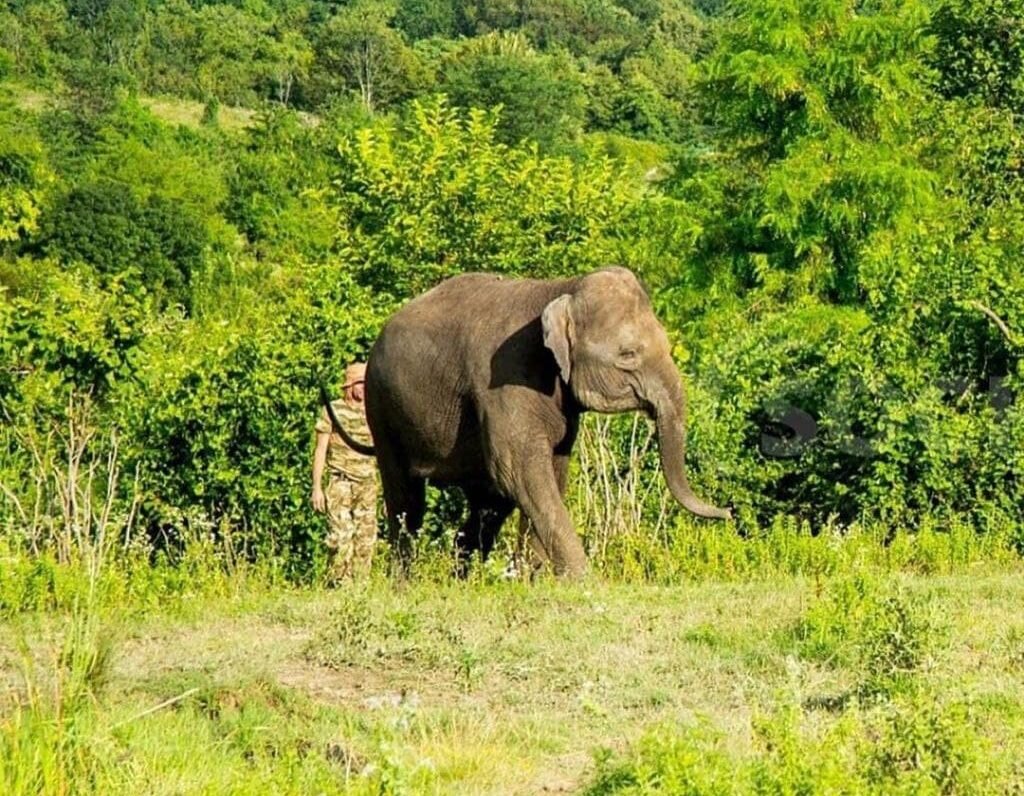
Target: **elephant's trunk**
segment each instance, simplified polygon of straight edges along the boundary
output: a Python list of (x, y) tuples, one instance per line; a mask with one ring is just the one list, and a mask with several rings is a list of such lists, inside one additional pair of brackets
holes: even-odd
[(664, 375), (659, 379), (660, 385), (652, 401), (658, 436), (662, 469), (670, 492), (687, 510), (698, 516), (711, 519), (731, 519), (731, 512), (708, 504), (696, 497), (688, 482), (685, 467), (686, 430), (685, 425), (685, 399), (681, 381), (672, 366), (670, 375)]

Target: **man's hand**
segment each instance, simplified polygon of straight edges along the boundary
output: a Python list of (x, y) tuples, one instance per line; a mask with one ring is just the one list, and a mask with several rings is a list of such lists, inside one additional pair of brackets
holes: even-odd
[(311, 500), (312, 506), (315, 511), (322, 513), (326, 511), (326, 504), (324, 492), (320, 486), (316, 486), (313, 488)]

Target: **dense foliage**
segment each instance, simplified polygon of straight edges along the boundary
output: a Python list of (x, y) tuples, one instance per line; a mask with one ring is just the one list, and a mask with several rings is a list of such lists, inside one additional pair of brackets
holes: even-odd
[(684, 0), (628, 3), (605, 0), (583, 3), (565, 1), (518, 4), (443, 0), (358, 0), (341, 4), (312, 0), (251, 3), (114, 0), (31, 0), (6, 4), (0, 11), (0, 78), (6, 73), (38, 85), (66, 87), (84, 107), (109, 107), (110, 96), (119, 90), (178, 96), (235, 105), (250, 105), (270, 101), (293, 109), (323, 113), (339, 103), (355, 102), (369, 112), (395, 111), (409, 98), (442, 89), (461, 103), (487, 108), (500, 102), (506, 108), (499, 130), (508, 140), (528, 134), (548, 146), (564, 145), (586, 119), (589, 127), (664, 139), (686, 128), (692, 114), (686, 91), (690, 67), (705, 38), (707, 18)]
[[(711, 499), (736, 507), (743, 533), (785, 514), (821, 529), (876, 519), (908, 526), (964, 522), (980, 532), (1021, 526), (1024, 420), (1017, 399), (1024, 316), (1024, 119), (1024, 3), (965, 0), (743, 0), (731, 6), (677, 1), (511, 4), (424, 0), (242, 4), (24, 1), (0, 9), (0, 506), (6, 527), (36, 545), (75, 508), (56, 474), (70, 462), (110, 489), (110, 504), (158, 547), (211, 532), (240, 554), (287, 553), (297, 569), (316, 553), (320, 523), (307, 509), (309, 446), (317, 380), (366, 350), (388, 312), (447, 275), (478, 268), (549, 277), (624, 262), (646, 280), (690, 385), (692, 478)], [(638, 451), (645, 482), (658, 478), (652, 451)], [(629, 430), (613, 425), (616, 444), (629, 447)]]

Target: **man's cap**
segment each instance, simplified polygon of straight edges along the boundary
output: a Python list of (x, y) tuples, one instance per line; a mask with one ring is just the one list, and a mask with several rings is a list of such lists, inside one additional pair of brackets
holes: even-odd
[(342, 388), (347, 388), (365, 382), (366, 368), (366, 364), (361, 362), (356, 362), (347, 366), (345, 373), (345, 382)]

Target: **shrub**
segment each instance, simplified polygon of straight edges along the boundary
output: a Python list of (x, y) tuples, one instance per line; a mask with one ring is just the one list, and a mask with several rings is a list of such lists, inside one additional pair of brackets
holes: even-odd
[(43, 216), (41, 238), (47, 254), (66, 263), (86, 263), (106, 278), (119, 277), (137, 294), (153, 293), (159, 304), (178, 303), (188, 309), (191, 304), (190, 286), (193, 274), (201, 271), (205, 249), (209, 242), (203, 222), (179, 202), (154, 194), (145, 200), (138, 198), (130, 188), (119, 183), (101, 181), (76, 187), (66, 194)]
[(850, 578), (842, 578), (830, 584), (824, 595), (812, 604), (794, 632), (800, 654), (809, 659), (852, 667), (857, 671), (859, 680), (855, 690), (856, 695), (870, 699), (891, 699), (898, 695), (917, 693), (921, 686), (920, 676), (940, 647), (941, 628), (931, 614), (926, 601), (897, 590), (888, 589), (871, 576), (860, 574)]
[(346, 362), (364, 354), (382, 318), (372, 302), (349, 281), (326, 269), (310, 270), (299, 284), (290, 284), (275, 307), (234, 322), (211, 321), (182, 330), (173, 326), (149, 339), (141, 358), (145, 363), (131, 389), (125, 392), (116, 417), (130, 442), (125, 451), (127, 467), (139, 469), (143, 494), (143, 515), (153, 540), (179, 542), (194, 535), (228, 537), (239, 557), (276, 553), (289, 554), (293, 572), (311, 575), (310, 562), (318, 550), (323, 519), (308, 507), (309, 471), (320, 378), (334, 389)]
[(406, 299), (459, 272), (481, 270), (546, 277), (568, 275), (606, 264), (615, 247), (610, 233), (637, 196), (614, 163), (602, 158), (576, 163), (567, 158), (543, 156), (529, 146), (507, 146), (496, 139), (499, 114), (480, 111), (459, 112), (440, 99), (428, 104), (413, 103), (410, 117), (399, 132), (384, 128), (363, 130), (342, 140), (335, 166), (333, 205), (339, 218), (338, 245), (340, 256), (357, 272), (362, 283), (395, 299)]
[(866, 777), (880, 792), (912, 794), (930, 792), (945, 794), (962, 793), (995, 793), (1001, 790), (991, 768), (982, 776), (991, 761), (985, 760), (985, 746), (974, 730), (969, 711), (961, 704), (942, 706), (931, 697), (923, 696), (884, 710), (876, 724), (877, 740), (869, 746), (865, 760)]

